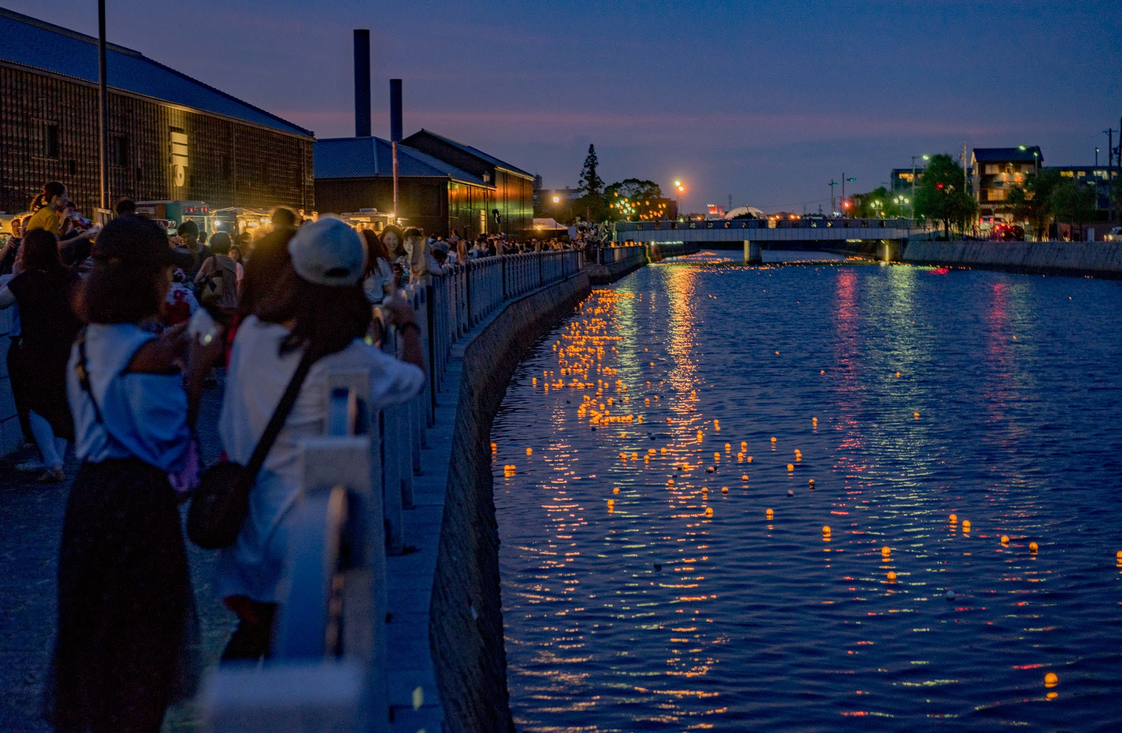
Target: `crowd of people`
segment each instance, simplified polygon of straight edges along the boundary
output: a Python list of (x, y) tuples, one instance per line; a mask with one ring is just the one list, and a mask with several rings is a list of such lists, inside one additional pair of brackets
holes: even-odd
[[(333, 216), (304, 222), (288, 209), (278, 209), (267, 232), (255, 238), (201, 230), (194, 221), (183, 221), (172, 235), (123, 199), (102, 228), (76, 214), (63, 185), (51, 181), (35, 199), (30, 214), (13, 222), (13, 235), (0, 251), (0, 308), (14, 308), (8, 364), (20, 425), (38, 457), (15, 466), (45, 482), (66, 481), (66, 457), (71, 445), (80, 464), (68, 496), (58, 568), (58, 623), (46, 715), (59, 731), (159, 731), (167, 706), (192, 694), (200, 665), (194, 655), (197, 626), (180, 513), (203, 472), (196, 430), (201, 395), (226, 369), (218, 431), (225, 460), (246, 466), (264, 446), (264, 458), (249, 494), (248, 514), (234, 542), (218, 550), (216, 593), (238, 620), (222, 659), (251, 661), (268, 655), (287, 554), (287, 522), (300, 493), (299, 441), (324, 432), (328, 371), (369, 369), (373, 410), (413, 399), (425, 385), (423, 351), (413, 309), (399, 293), (406, 284), (427, 284), (449, 266), (488, 257), (573, 248), (557, 240), (514, 241), (502, 235), (431, 237), (414, 227), (359, 231)], [(395, 355), (380, 348), (375, 314), (396, 325), (401, 337)]]

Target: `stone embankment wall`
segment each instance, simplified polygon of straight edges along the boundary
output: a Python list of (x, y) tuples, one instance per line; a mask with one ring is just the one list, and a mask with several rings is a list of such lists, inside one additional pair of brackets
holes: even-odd
[(453, 733), (514, 731), (509, 705), (498, 561), (499, 539), (494, 503), (490, 442), (491, 427), (509, 381), (525, 350), (573, 310), (591, 292), (588, 276), (584, 273), (510, 304), (465, 347), (445, 503), (430, 613), (430, 643), (445, 716), (444, 730)]
[(926, 242), (912, 241), (905, 247), (902, 259), (908, 263), (979, 267), (1017, 272), (1076, 275), (1090, 275), (1099, 277), (1122, 278), (1122, 242), (1067, 242), (1057, 241), (1035, 242)]
[(694, 254), (700, 251), (700, 245), (697, 243), (686, 243), (652, 243), (648, 248), (648, 257), (651, 262), (657, 262), (672, 257)]

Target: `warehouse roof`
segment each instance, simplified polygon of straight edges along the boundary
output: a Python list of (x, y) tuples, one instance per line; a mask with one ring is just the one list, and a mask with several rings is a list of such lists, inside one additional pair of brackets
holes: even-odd
[[(388, 141), (376, 137), (325, 138), (317, 141), (313, 148), (314, 164), (314, 177), (318, 179), (333, 179), (391, 177), (393, 173), (392, 144)], [(408, 146), (398, 144), (398, 177), (449, 178), (482, 186), (486, 185), (482, 179)]]
[[(311, 132), (155, 61), (133, 50), (112, 44), (107, 44), (107, 78), (109, 87), (120, 90), (298, 135), (313, 136)], [(0, 61), (93, 83), (98, 83), (98, 39), (27, 16), (0, 8), (0, 38), (6, 39), (0, 46)]]
[[(982, 162), (1023, 162), (1030, 163), (1035, 160), (1042, 161), (1043, 157), (1038, 146), (1024, 147), (986, 148), (974, 148), (973, 153), (975, 160)], [(1034, 151), (1037, 155), (1034, 158)]]
[[(533, 178), (533, 175), (493, 156), (473, 147), (426, 129), (422, 129), (410, 137), (411, 138), (420, 135), (428, 135), (456, 148), (465, 153), (473, 156), (493, 166), (499, 167), (509, 171)], [(405, 140), (408, 142), (409, 138)]]

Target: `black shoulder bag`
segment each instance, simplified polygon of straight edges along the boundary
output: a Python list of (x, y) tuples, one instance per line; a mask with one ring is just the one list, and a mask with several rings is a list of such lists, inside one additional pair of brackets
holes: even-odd
[(209, 467), (202, 475), (188, 511), (186, 528), (189, 539), (201, 548), (210, 550), (225, 548), (235, 542), (248, 515), (250, 491), (263, 464), (296, 402), (302, 385), (315, 359), (306, 351), (274, 412), (247, 465), (243, 466), (233, 461), (222, 462)]

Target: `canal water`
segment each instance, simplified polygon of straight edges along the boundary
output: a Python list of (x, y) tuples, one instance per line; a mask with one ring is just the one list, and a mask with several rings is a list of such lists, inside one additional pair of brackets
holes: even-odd
[(747, 268), (704, 254), (645, 268), (600, 291), (528, 353), (512, 381), (492, 433), (509, 686), (516, 726), (523, 731), (836, 730), (979, 730), (1010, 726), (1055, 730), (1122, 729), (1122, 429), (1122, 286), (1118, 282), (912, 267), (829, 263)]

